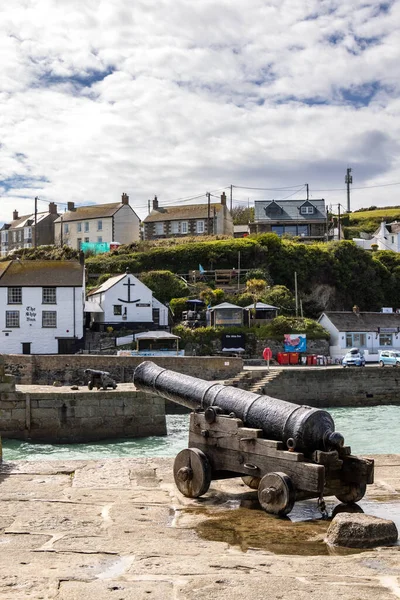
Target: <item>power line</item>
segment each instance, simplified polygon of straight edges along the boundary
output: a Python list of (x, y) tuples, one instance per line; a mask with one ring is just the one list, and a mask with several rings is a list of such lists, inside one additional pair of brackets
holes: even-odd
[(271, 191), (285, 191), (290, 190), (294, 188), (301, 188), (305, 187), (305, 184), (298, 184), (294, 186), (289, 186), (278, 188), (268, 188), (256, 187), (242, 186), (234, 185), (231, 187), (238, 189), (243, 189), (248, 190), (248, 189), (252, 190)]

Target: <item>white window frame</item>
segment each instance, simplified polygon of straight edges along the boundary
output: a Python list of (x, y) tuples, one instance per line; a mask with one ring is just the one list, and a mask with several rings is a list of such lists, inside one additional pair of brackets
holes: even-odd
[(57, 288), (53, 286), (49, 286), (47, 287), (43, 287), (42, 290), (42, 304), (50, 305), (53, 304), (57, 304)]
[(5, 320), (5, 322), (6, 328), (19, 328), (20, 326), (20, 311), (18, 310), (12, 310), (10, 311), (6, 311)]
[(153, 225), (155, 225), (154, 232), (155, 230), (155, 235), (163, 235), (164, 233), (164, 222), (160, 221), (162, 222), (157, 222)]
[(64, 234), (68, 234), (69, 232), (69, 223), (64, 223)]
[[(364, 332), (347, 332), (345, 337), (346, 343), (346, 348), (358, 347), (359, 348), (366, 348), (367, 346), (367, 334)], [(358, 339), (354, 339), (357, 335)]]
[(97, 223), (97, 229), (98, 231), (102, 231), (103, 229), (103, 225), (102, 220), (98, 220)]
[(42, 328), (57, 328), (57, 312), (55, 311), (42, 311)]
[(302, 206), (300, 211), (302, 215), (303, 214), (313, 214), (314, 212), (314, 207), (312, 206)]
[(103, 241), (102, 236), (97, 236), (97, 243), (102, 243)]
[(180, 225), (181, 234), (185, 235), (189, 233), (189, 226), (188, 221), (182, 221), (181, 220)]
[(83, 232), (82, 231), (82, 224), (83, 223), (79, 222), (77, 224), (77, 233)]
[(171, 233), (174, 234), (179, 234), (180, 229), (180, 225), (179, 221), (172, 221), (171, 226)]
[(88, 221), (87, 220), (84, 224), (84, 230), (85, 232), (89, 232), (90, 225)]
[[(380, 333), (379, 336), (379, 346), (386, 347), (392, 347), (393, 345), (393, 334), (391, 333)], [(390, 343), (385, 343), (388, 342)]]
[(12, 286), (8, 287), (8, 304), (22, 304), (22, 287), (18, 286)]
[(199, 234), (205, 233), (205, 224), (204, 220), (197, 220), (196, 223), (196, 232)]
[(32, 227), (25, 227), (24, 230), (24, 239), (31, 239), (32, 237)]

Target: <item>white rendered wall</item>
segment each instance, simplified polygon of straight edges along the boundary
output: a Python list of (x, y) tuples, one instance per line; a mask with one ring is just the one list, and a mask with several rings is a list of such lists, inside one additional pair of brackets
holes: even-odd
[[(0, 328), (1, 352), (12, 354), (22, 354), (22, 343), (31, 343), (31, 354), (58, 354), (58, 338), (82, 338), (84, 325), (83, 316), (83, 292), (82, 288), (65, 287), (57, 289), (57, 304), (42, 304), (42, 287), (28, 288), (22, 288), (22, 304), (7, 304), (8, 287), (1, 287), (0, 292)], [(42, 310), (49, 311), (57, 311), (57, 328), (42, 328), (42, 314)], [(20, 328), (5, 328), (6, 313), (10, 310), (18, 310), (20, 314)], [(74, 305), (75, 307), (75, 328), (74, 325)]]
[[(133, 322), (153, 322), (152, 309), (152, 291), (135, 277), (129, 274), (104, 293), (90, 296), (100, 303), (104, 313), (91, 313), (96, 322), (116, 323)], [(131, 300), (138, 300), (134, 303), (127, 303), (122, 301), (128, 299), (128, 286), (126, 285), (128, 278), (132, 285), (130, 287), (130, 294)], [(114, 305), (121, 305), (122, 309), (123, 315), (114, 315)], [(126, 318), (123, 318), (125, 309), (126, 307)]]
[(118, 242), (122, 244), (128, 244), (140, 240), (140, 220), (129, 205), (123, 205), (114, 215), (114, 238), (112, 241)]

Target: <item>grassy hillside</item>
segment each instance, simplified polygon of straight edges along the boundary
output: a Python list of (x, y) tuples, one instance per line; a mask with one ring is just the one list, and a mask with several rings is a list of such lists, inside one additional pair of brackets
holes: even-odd
[(342, 219), (342, 223), (346, 239), (351, 239), (359, 236), (360, 232), (373, 233), (377, 230), (380, 224), (383, 220), (389, 223), (396, 220), (400, 221), (400, 207), (388, 207), (386, 208), (380, 208), (356, 211), (352, 213), (343, 215)]

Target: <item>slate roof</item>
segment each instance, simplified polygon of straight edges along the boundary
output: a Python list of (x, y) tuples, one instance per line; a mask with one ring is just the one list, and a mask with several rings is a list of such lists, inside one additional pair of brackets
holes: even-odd
[(25, 287), (40, 287), (45, 286), (54, 287), (78, 287), (83, 286), (83, 266), (77, 261), (52, 261), (36, 260), (28, 261), (18, 260), (0, 262), (0, 287), (18, 286)]
[[(156, 210), (153, 209), (149, 215), (143, 220), (143, 223), (149, 223), (176, 220), (189, 219), (204, 219), (208, 218), (208, 204), (194, 204), (192, 205), (182, 206), (160, 207)], [(215, 210), (217, 213), (221, 211), (224, 206), (220, 203), (214, 203), (210, 205), (210, 218), (212, 218)]]
[(320, 321), (323, 315), (326, 315), (337, 329), (338, 331), (349, 332), (366, 332), (370, 331), (377, 332), (379, 327), (384, 328), (393, 328), (400, 327), (400, 314), (394, 313), (368, 312), (360, 312), (358, 315), (352, 311), (344, 312), (333, 312), (329, 311), (323, 313), (318, 320)]
[(87, 295), (88, 297), (91, 296), (102, 293), (108, 290), (120, 281), (126, 276), (126, 272), (124, 274), (111, 277), (99, 286), (89, 291)]
[(119, 202), (117, 203), (110, 203), (76, 207), (74, 211), (67, 211), (60, 216), (55, 222), (57, 223), (61, 222), (67, 222), (85, 220), (109, 217), (111, 217), (123, 206), (127, 206), (120, 202)]
[[(9, 229), (15, 229), (22, 228), (26, 226), (33, 226), (35, 223), (35, 216), (33, 213), (28, 215), (22, 216), (15, 220), (11, 221), (9, 225)], [(37, 223), (43, 220), (51, 214), (48, 212), (41, 213), (37, 213)]]
[[(326, 212), (324, 199), (302, 200), (265, 200), (255, 201), (255, 214), (254, 218), (255, 222), (283, 221), (294, 222), (326, 221)], [(279, 214), (267, 215), (264, 209), (272, 205), (275, 205), (283, 210)], [(302, 214), (300, 210), (302, 205), (313, 206), (316, 211), (312, 214)]]
[(224, 302), (220, 304), (212, 307), (208, 310), (225, 309), (239, 309), (244, 310), (243, 307), (238, 306), (231, 303), (225, 302)]

